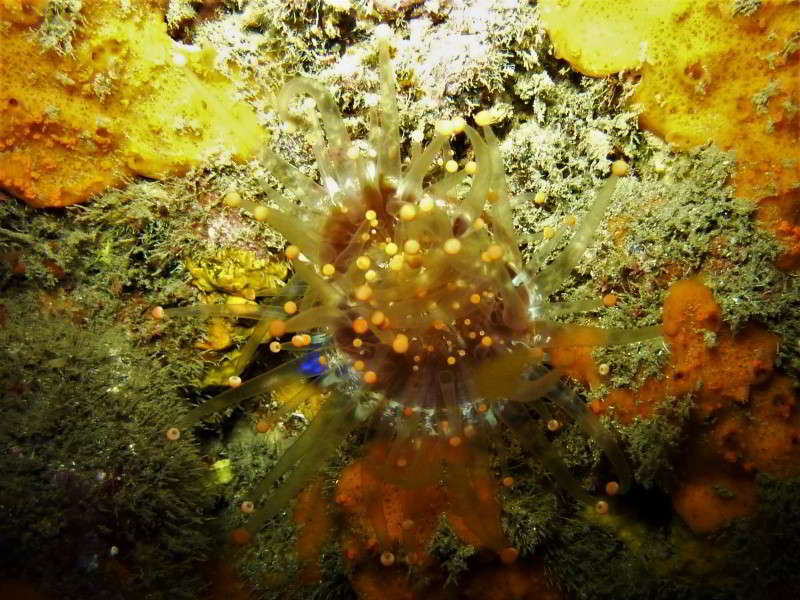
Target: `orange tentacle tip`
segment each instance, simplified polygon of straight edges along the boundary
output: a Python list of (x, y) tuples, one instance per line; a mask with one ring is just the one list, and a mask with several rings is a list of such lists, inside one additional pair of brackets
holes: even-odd
[(499, 554), (501, 561), (505, 564), (511, 564), (515, 562), (519, 556), (519, 552), (516, 548), (512, 547), (508, 547), (502, 549)]
[(244, 528), (237, 528), (232, 531), (230, 537), (231, 542), (235, 545), (239, 546), (243, 546), (249, 543), (251, 539), (250, 533)]

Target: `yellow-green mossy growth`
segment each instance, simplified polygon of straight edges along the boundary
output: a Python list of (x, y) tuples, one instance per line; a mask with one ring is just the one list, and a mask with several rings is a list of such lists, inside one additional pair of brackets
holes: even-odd
[[(278, 294), (284, 285), (288, 272), (288, 264), (283, 261), (258, 257), (253, 251), (237, 248), (223, 248), (207, 256), (194, 259), (190, 258), (185, 261), (185, 267), (192, 276), (192, 285), (206, 293), (205, 300), (210, 311), (215, 306), (228, 311), (238, 310), (243, 314), (256, 307), (254, 300), (258, 297)], [(252, 333), (252, 328), (246, 328), (223, 316), (217, 316), (209, 320), (204, 339), (195, 345), (202, 350), (226, 351), (225, 359), (211, 368), (204, 376), (201, 386), (227, 385), (231, 377), (238, 376), (248, 364), (248, 359), (240, 359), (241, 353), (236, 349), (230, 350), (236, 339), (245, 338)]]
[(182, 174), (215, 155), (232, 156), (234, 160), (248, 160), (264, 144), (265, 136), (251, 107), (237, 98), (236, 84), (216, 69), (214, 50), (179, 43), (168, 37), (161, 3), (150, 0), (71, 2), (64, 0), (0, 0), (0, 154), (0, 186), (35, 206), (63, 206), (85, 201), (88, 197), (121, 183), (133, 174), (159, 179)]
[(212, 256), (195, 259), (188, 258), (185, 262), (186, 268), (193, 277), (193, 285), (206, 292), (217, 291), (250, 299), (259, 296), (269, 295), (277, 292), (283, 285), (288, 273), (288, 266), (286, 262), (258, 258), (255, 253), (244, 249), (234, 248), (225, 248), (214, 252)]

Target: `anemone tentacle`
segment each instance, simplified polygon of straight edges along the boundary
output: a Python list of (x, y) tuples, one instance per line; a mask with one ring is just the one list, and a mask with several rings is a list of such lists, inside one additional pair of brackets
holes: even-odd
[[(548, 364), (548, 351), (579, 345), (599, 346), (637, 342), (660, 335), (659, 327), (619, 330), (554, 322), (555, 316), (602, 308), (601, 300), (552, 303), (547, 298), (560, 287), (585, 252), (611, 201), (619, 178), (614, 174), (605, 182), (565, 248), (552, 258), (560, 237), (544, 241), (525, 265), (513, 231), (511, 208), (498, 140), (488, 125), (480, 132), (459, 118), (439, 125), (428, 147), (415, 149), (405, 167), (400, 160), (399, 120), (388, 47), (380, 43), (381, 95), (371, 120), (375, 125), (366, 144), (353, 144), (331, 94), (309, 79), (299, 78), (285, 84), (277, 109), (287, 122), (297, 121), (290, 108), (298, 99), (312, 98), (319, 121), (311, 133), (320, 182), (311, 180), (269, 149), (264, 154), (264, 164), (303, 208), (270, 190), (268, 207), (244, 199), (237, 205), (282, 234), (290, 244), (286, 251), (295, 272), (291, 281), (268, 304), (239, 307), (190, 307), (162, 310), (168, 316), (221, 316), (257, 320), (252, 335), (241, 350), (240, 367), (268, 340), (277, 352), (294, 356), (273, 370), (236, 386), (189, 412), (179, 425), (182, 429), (295, 378), (307, 382), (328, 396), (320, 411), (249, 497), (256, 508), (246, 528), (252, 535), (285, 507), (354, 429), (366, 423), (385, 449), (374, 454), (376, 476), (393, 485), (414, 488), (444, 479), (456, 503), (484, 493), (476, 489), (476, 469), (483, 473), (498, 430), (505, 427), (578, 501), (593, 502), (593, 497), (563, 464), (549, 444), (546, 429), (558, 430), (556, 414), (571, 417), (595, 442), (615, 468), (622, 490), (630, 486), (630, 470), (614, 438), (563, 383), (562, 373)], [(437, 161), (451, 137), (464, 134), (475, 158), (470, 170), (437, 173)], [(481, 502), (470, 525), (490, 548), (499, 551), (507, 545), (500, 532), (481, 521)], [(269, 419), (274, 424), (306, 399), (309, 391), (293, 395)], [(383, 550), (394, 548), (390, 533), (377, 517), (375, 534)], [(381, 499), (369, 498), (366, 510), (380, 518)]]

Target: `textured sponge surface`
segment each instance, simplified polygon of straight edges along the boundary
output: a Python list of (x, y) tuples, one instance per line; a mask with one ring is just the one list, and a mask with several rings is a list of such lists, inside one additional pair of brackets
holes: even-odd
[(0, 23), (6, 31), (0, 49), (0, 186), (35, 206), (63, 206), (80, 202), (135, 174), (157, 179), (181, 174), (215, 155), (230, 155), (237, 160), (247, 160), (264, 144), (264, 134), (250, 105), (238, 100), (234, 83), (214, 68), (214, 50), (177, 43), (168, 36), (159, 3), (137, 0), (130, 2), (128, 11), (121, 11), (119, 1), (97, 0), (82, 3), (79, 14), (73, 16), (75, 27), (67, 39), (57, 40), (61, 23), (50, 24), (52, 3), (21, 0), (0, 0)]
[(621, 0), (611, 3), (600, 0), (541, 0), (541, 17), (550, 35), (557, 55), (585, 74), (603, 76), (626, 70), (637, 70), (642, 77), (632, 101), (642, 106), (641, 124), (682, 149), (712, 142), (727, 150), (736, 150), (738, 168), (735, 181), (739, 195), (756, 199), (785, 192), (800, 184), (800, 44), (796, 33), (800, 28), (800, 3), (795, 0), (766, 0), (750, 10), (735, 11), (736, 2), (716, 0)]

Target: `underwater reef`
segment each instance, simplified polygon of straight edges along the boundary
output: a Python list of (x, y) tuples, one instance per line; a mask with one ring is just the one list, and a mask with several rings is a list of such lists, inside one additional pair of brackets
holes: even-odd
[(800, 236), (797, 1), (599, 2), (304, 0), (0, 0), (0, 376), (2, 454), (0, 596), (25, 598), (514, 599), (795, 599), (800, 589), (800, 413), (797, 403), (800, 368)]

